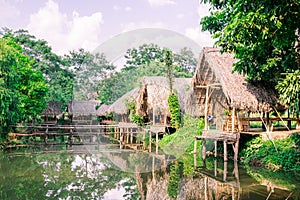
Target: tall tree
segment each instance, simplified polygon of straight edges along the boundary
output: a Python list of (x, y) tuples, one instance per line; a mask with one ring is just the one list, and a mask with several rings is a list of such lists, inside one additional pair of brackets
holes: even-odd
[(34, 38), (36, 36), (31, 35), (25, 30), (19, 30), (14, 32), (11, 30), (4, 30), (2, 34), (3, 38), (9, 38), (13, 39), (16, 43), (20, 44), (24, 50), (24, 53), (32, 59), (33, 59), (32, 67), (37, 70), (41, 71), (47, 82), (49, 89), (47, 96), (47, 101), (51, 101), (62, 102), (65, 107), (68, 101), (73, 98), (73, 93), (74, 75), (68, 68), (68, 63), (60, 56), (52, 52), (51, 48), (46, 41)]
[(0, 38), (0, 114), (0, 132), (3, 137), (10, 130), (10, 126), (22, 121), (27, 121), (36, 119), (43, 110), (46, 104), (45, 100), (48, 89), (45, 80), (40, 71), (32, 69), (33, 62), (28, 56), (24, 55), (22, 48), (16, 43), (13, 40)]
[(99, 81), (104, 79), (110, 76), (114, 71), (115, 67), (107, 61), (105, 55), (97, 53), (98, 54), (93, 54), (83, 49), (79, 49), (78, 51), (70, 51), (69, 55), (65, 55), (65, 57), (68, 61), (71, 67), (70, 68), (75, 75), (75, 79), (76, 79), (74, 87), (74, 100), (91, 100), (97, 98), (97, 88)]
[[(300, 68), (300, 58), (299, 45), (300, 37), (299, 33), (300, 23), (300, 0), (276, 1), (271, 0), (257, 1), (229, 0), (228, 1), (216, 0), (203, 0), (204, 3), (210, 3), (212, 6), (211, 15), (204, 17), (201, 21), (202, 29), (210, 31), (217, 40), (216, 45), (220, 46), (224, 52), (233, 52), (237, 61), (234, 66), (234, 71), (247, 75), (249, 80), (271, 82), (276, 85), (279, 78), (289, 78), (284, 75), (287, 73), (293, 73)], [(292, 88), (292, 85), (287, 86)], [(297, 84), (300, 84), (298, 80)]]
[[(120, 71), (105, 79), (100, 82), (98, 89), (99, 98), (103, 104), (110, 104), (129, 91), (136, 87), (140, 86), (142, 77), (145, 76), (167, 76), (167, 71), (164, 52), (167, 50), (154, 44), (145, 44), (136, 49), (137, 48), (128, 49), (128, 50), (125, 56), (126, 62), (125, 66)], [(187, 48), (183, 48), (178, 55), (169, 50), (169, 59), (174, 65), (172, 69), (174, 77), (191, 77), (196, 67), (196, 60), (191, 50)]]

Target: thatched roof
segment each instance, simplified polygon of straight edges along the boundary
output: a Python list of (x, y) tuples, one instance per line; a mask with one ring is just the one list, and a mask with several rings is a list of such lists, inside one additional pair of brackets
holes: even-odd
[[(169, 84), (167, 78), (165, 77), (151, 76), (153, 77), (143, 77), (142, 82), (142, 87), (138, 98), (137, 109), (137, 114), (145, 116), (152, 111), (154, 106), (156, 113), (167, 114), (169, 113), (168, 104), (168, 99), (170, 92)], [(190, 85), (192, 78), (174, 78), (173, 89), (177, 90), (181, 111), (184, 112), (185, 108), (185, 101)]]
[(106, 114), (107, 112), (108, 114), (108, 110), (110, 107), (110, 105), (103, 104), (98, 108), (97, 113), (99, 116), (105, 116)]
[(96, 108), (100, 103), (100, 101), (98, 100), (91, 100), (87, 101), (70, 101), (69, 104), (69, 113), (75, 115), (98, 115), (98, 110), (96, 110)]
[(47, 103), (47, 107), (44, 111), (43, 109), (42, 115), (56, 115), (54, 116), (61, 114), (62, 112), (62, 103), (60, 102), (49, 102)]
[(135, 88), (124, 95), (117, 100), (111, 105), (107, 111), (109, 113), (113, 113), (123, 115), (123, 114), (127, 114), (128, 112), (126, 105), (126, 101), (128, 100), (132, 100), (136, 101), (139, 92), (139, 88)]
[[(188, 107), (188, 113), (194, 113), (203, 111), (204, 105), (197, 108), (195, 104), (203, 104), (205, 101), (205, 88), (201, 88), (198, 86), (208, 85), (218, 83), (223, 94), (224, 100), (228, 107), (234, 107), (240, 110), (256, 112), (259, 111), (267, 111), (277, 104), (277, 99), (274, 91), (270, 88), (265, 87), (261, 85), (257, 85), (255, 86), (246, 81), (246, 77), (237, 73), (238, 72), (232, 73), (233, 65), (235, 61), (233, 54), (225, 53), (221, 54), (220, 49), (205, 47), (200, 54), (198, 65), (192, 81), (192, 90), (187, 101)], [(210, 100), (214, 102), (214, 99)], [(200, 109), (198, 111), (194, 109)]]

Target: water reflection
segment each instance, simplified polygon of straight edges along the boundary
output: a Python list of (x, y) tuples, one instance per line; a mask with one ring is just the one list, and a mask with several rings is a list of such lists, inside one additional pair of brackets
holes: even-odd
[(248, 168), (244, 168), (233, 162), (223, 162), (222, 160), (208, 159), (204, 162), (192, 154), (184, 155), (180, 159), (176, 160), (171, 156), (166, 155), (161, 152), (155, 153), (125, 149), (113, 144), (100, 145), (76, 146), (66, 149), (62, 147), (42, 147), (38, 149), (27, 149), (19, 152), (15, 151), (0, 153), (0, 199), (148, 199), (152, 200), (169, 199), (300, 199), (300, 179), (298, 174), (282, 174)]

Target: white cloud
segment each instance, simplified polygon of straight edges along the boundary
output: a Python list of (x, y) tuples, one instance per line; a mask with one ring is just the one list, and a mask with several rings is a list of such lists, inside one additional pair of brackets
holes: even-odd
[(193, 39), (198, 44), (203, 47), (212, 47), (214, 43), (214, 41), (211, 37), (211, 35), (207, 32), (203, 32), (201, 31), (201, 27), (199, 26), (200, 27), (191, 28), (187, 28), (185, 31), (185, 35), (191, 39)]
[[(16, 19), (20, 14), (20, 11), (14, 6), (9, 2), (4, 0), (0, 0), (0, 14), (1, 12), (0, 23), (1, 27), (3, 27), (8, 26), (9, 21), (12, 20)], [(7, 27), (9, 28), (11, 27)]]
[(176, 17), (179, 19), (183, 19), (185, 15), (181, 13), (179, 15), (178, 13)]
[(121, 7), (116, 5), (115, 5), (112, 7), (114, 8), (112, 9), (117, 11), (121, 9)]
[(214, 42), (215, 42), (211, 37), (210, 33), (206, 31), (204, 33), (201, 29), (201, 25), (199, 23), (201, 18), (205, 16), (209, 15), (209, 5), (199, 3), (198, 7), (197, 8), (197, 12), (199, 17), (198, 22), (199, 25), (194, 27), (186, 28), (185, 31), (185, 35), (190, 38), (197, 42), (200, 46), (205, 47), (209, 47), (213, 46)]
[(126, 6), (125, 9), (125, 11), (131, 11), (133, 9), (129, 6)]
[(177, 3), (173, 0), (148, 0), (149, 4), (152, 6), (163, 6), (169, 4), (171, 4), (176, 5)]
[(41, 8), (38, 12), (31, 15), (30, 18), (30, 22), (27, 27), (30, 33), (41, 39), (45, 39), (50, 45), (56, 53), (61, 54), (67, 53), (68, 51), (76, 49), (83, 48), (87, 50), (92, 50), (98, 45), (100, 40), (99, 37), (101, 25), (103, 22), (102, 14), (99, 12), (95, 13), (90, 16), (81, 16), (74, 10), (70, 20), (67, 15), (60, 12), (58, 4), (51, 0), (48, 0), (45, 6)]
[(166, 26), (161, 22), (151, 23), (143, 22), (139, 23), (131, 22), (127, 24), (122, 24), (121, 26), (122, 28), (122, 32), (132, 31), (133, 30), (145, 28), (166, 28)]

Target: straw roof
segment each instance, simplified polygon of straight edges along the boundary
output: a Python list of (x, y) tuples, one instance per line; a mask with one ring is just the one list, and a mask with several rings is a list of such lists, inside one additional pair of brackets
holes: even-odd
[(106, 114), (107, 112), (108, 114), (108, 110), (110, 107), (110, 105), (103, 104), (98, 108), (97, 113), (99, 116), (105, 116)]
[(44, 111), (43, 109), (42, 115), (58, 115), (62, 113), (62, 103), (60, 102), (49, 102), (47, 103), (47, 107)]
[(69, 113), (75, 115), (96, 115), (98, 114), (98, 110), (97, 112), (96, 108), (100, 103), (100, 101), (98, 100), (90, 100), (88, 101), (70, 101), (69, 104)]
[[(140, 115), (145, 116), (151, 112), (154, 108), (156, 113), (165, 114), (169, 114), (168, 103), (168, 99), (170, 92), (169, 84), (166, 77), (150, 76), (152, 77), (143, 77), (142, 82), (142, 87), (138, 98), (137, 109), (137, 113)], [(176, 89), (178, 93), (178, 98), (181, 110), (183, 113), (185, 110), (185, 100), (187, 95), (187, 91), (190, 89), (191, 78), (174, 78), (173, 89)]]
[[(221, 54), (220, 49), (205, 47), (200, 54), (197, 68), (192, 81), (192, 90), (187, 101), (188, 107), (188, 113), (194, 114), (198, 112), (203, 112), (205, 100), (205, 95), (206, 89), (198, 86), (205, 86), (213, 84), (219, 84), (221, 93), (217, 96), (219, 97), (218, 101), (223, 103), (225, 107), (234, 107), (240, 110), (253, 112), (262, 111), (268, 111), (278, 103), (274, 90), (258, 84), (254, 85), (246, 81), (246, 77), (237, 73), (232, 73), (233, 65), (235, 61), (233, 54), (225, 53)], [(216, 101), (216, 99), (211, 99), (211, 101)]]
[(139, 88), (135, 88), (124, 95), (117, 100), (111, 105), (107, 111), (109, 113), (113, 113), (123, 115), (123, 114), (127, 114), (128, 112), (126, 105), (126, 101), (131, 99), (136, 101), (139, 92)]

